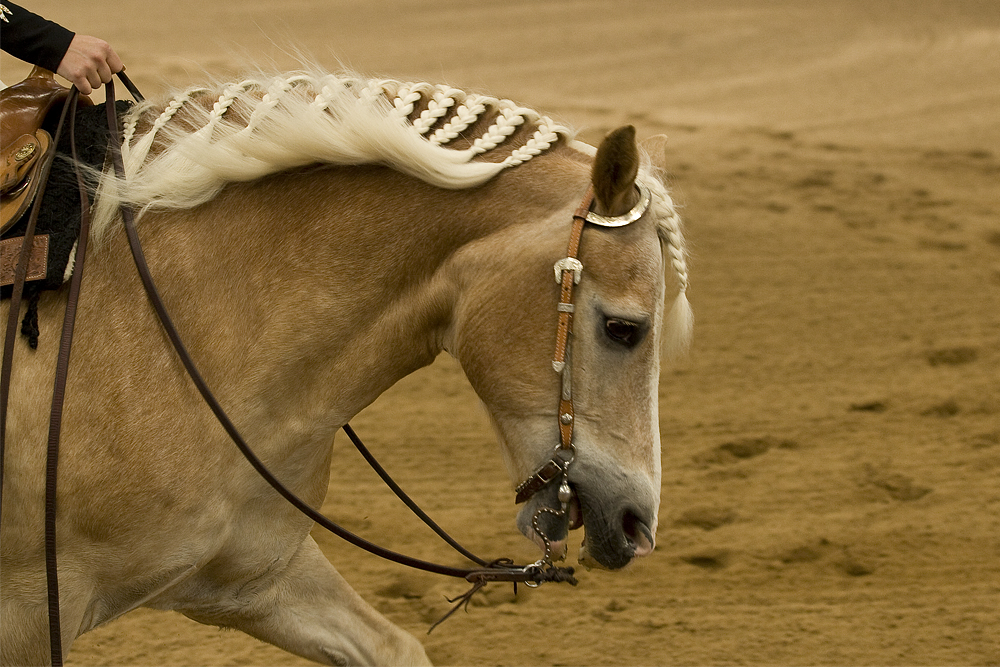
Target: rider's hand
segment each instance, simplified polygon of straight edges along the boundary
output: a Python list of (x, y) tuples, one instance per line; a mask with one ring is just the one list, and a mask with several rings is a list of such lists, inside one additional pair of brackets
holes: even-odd
[(109, 82), (113, 75), (124, 68), (122, 61), (112, 47), (105, 41), (95, 37), (77, 34), (73, 39), (69, 48), (60, 63), (56, 73), (75, 84), (81, 93), (87, 95), (104, 83)]

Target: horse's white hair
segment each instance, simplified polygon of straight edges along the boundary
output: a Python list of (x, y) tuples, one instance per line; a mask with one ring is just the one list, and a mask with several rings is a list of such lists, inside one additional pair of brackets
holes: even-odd
[[(348, 75), (297, 73), (272, 77), (261, 77), (223, 85), (217, 90), (195, 88), (181, 92), (162, 108), (148, 102), (137, 105), (125, 118), (123, 153), (127, 178), (120, 182), (109, 173), (104, 176), (94, 220), (94, 238), (98, 243), (104, 238), (120, 204), (129, 204), (141, 210), (192, 208), (213, 198), (227, 183), (253, 180), (279, 171), (312, 164), (383, 164), (442, 188), (462, 189), (482, 184), (504, 169), (516, 166), (547, 150), (560, 139), (573, 140), (571, 131), (550, 119), (510, 101), (465, 92), (444, 85), (412, 84), (389, 80), (364, 80)], [(532, 129), (534, 134), (501, 160), (475, 159), (494, 150), (519, 129)], [(481, 118), (493, 121), (471, 145), (460, 150), (444, 147)]]
[[(580, 151), (593, 155), (594, 147), (575, 141), (572, 131), (545, 116), (507, 100), (462, 91), (449, 86), (360, 78), (354, 75), (300, 72), (271, 76), (264, 75), (210, 88), (192, 88), (176, 94), (165, 106), (146, 102), (137, 105), (125, 116), (122, 150), (127, 177), (120, 181), (109, 169), (101, 178), (92, 224), (92, 237), (97, 246), (107, 237), (122, 203), (145, 211), (192, 208), (210, 200), (228, 183), (254, 180), (280, 171), (312, 164), (382, 164), (442, 188), (463, 189), (480, 185), (507, 168), (522, 164), (563, 140)], [(686, 295), (688, 274), (680, 219), (670, 195), (660, 179), (646, 165), (639, 176), (650, 187), (658, 231), (681, 290), (665, 321), (665, 349), (672, 354), (683, 350), (689, 344), (692, 318)], [(476, 123), (482, 128), (478, 137), (448, 146)], [(528, 138), (503, 145), (516, 132)]]

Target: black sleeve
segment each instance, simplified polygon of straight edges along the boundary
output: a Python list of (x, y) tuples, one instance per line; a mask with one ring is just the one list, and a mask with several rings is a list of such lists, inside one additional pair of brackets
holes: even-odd
[(56, 71), (75, 34), (58, 24), (30, 12), (7, 0), (1, 0), (3, 8), (9, 10), (2, 12), (6, 21), (0, 21), (0, 49), (17, 58), (52, 71)]

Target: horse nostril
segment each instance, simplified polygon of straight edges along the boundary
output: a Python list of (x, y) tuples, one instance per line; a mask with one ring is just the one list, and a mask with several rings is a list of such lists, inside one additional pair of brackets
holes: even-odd
[(623, 515), (622, 522), (623, 532), (626, 539), (634, 549), (634, 556), (645, 556), (652, 552), (655, 541), (648, 526), (631, 509), (626, 509)]

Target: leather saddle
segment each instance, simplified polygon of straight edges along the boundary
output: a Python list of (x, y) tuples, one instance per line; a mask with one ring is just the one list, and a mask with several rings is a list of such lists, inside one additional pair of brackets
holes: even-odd
[[(52, 138), (42, 127), (49, 113), (65, 102), (71, 91), (54, 80), (54, 73), (36, 66), (25, 80), (0, 91), (0, 235), (8, 231), (28, 210), (42, 186), (42, 168), (48, 154), (56, 150)], [(5, 239), (0, 246), (0, 285), (13, 281), (13, 267), (21, 247), (21, 238)], [(40, 274), (44, 278), (47, 237), (38, 236), (33, 244), (28, 278)], [(89, 98), (80, 96), (80, 106), (89, 106), (93, 104)]]

